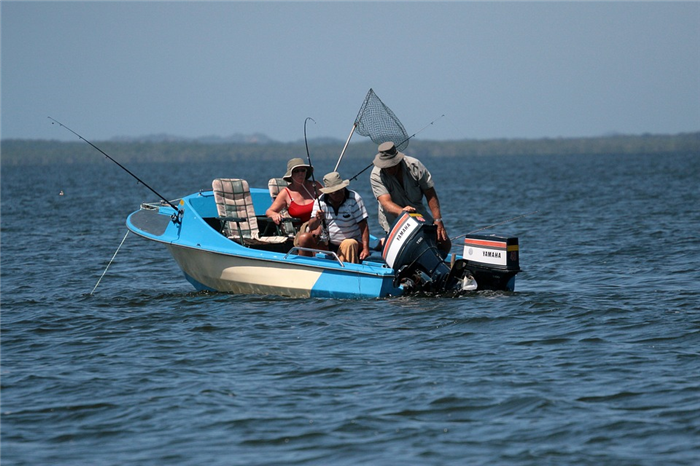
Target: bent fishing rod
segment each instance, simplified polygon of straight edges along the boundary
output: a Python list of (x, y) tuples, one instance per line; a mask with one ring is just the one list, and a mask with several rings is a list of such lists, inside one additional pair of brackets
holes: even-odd
[[(399, 147), (403, 144), (408, 141), (427, 128), (432, 125), (440, 119), (444, 117), (444, 114), (439, 117), (435, 119), (421, 129), (405, 139), (398, 144), (394, 146)], [(349, 178), (350, 181), (358, 179), (356, 178), (363, 173), (373, 165), (373, 162), (366, 167), (351, 178)]]
[(453, 241), (462, 237), (481, 231), (512, 222), (523, 217), (538, 213), (536, 209), (535, 211), (530, 212), (516, 216), (501, 222), (493, 224), (473, 230), (464, 234), (458, 235), (450, 240)]
[(48, 117), (52, 122), (52, 124), (57, 124), (62, 127), (69, 131), (88, 144), (102, 154), (121, 168), (156, 195), (162, 200), (172, 207), (175, 211), (179, 213), (178, 207), (164, 197), (126, 168), (114, 159), (101, 149), (91, 142), (73, 130), (52, 117)]
[[(308, 120), (310, 120), (316, 123), (314, 119), (310, 117), (307, 117), (304, 122), (304, 138), (307, 156), (307, 160), (311, 171), (311, 177), (313, 185), (315, 198), (318, 200), (319, 196), (314, 175), (314, 171), (310, 156), (310, 152), (308, 146), (307, 133), (306, 129)], [(325, 218), (325, 212), (321, 219), (322, 229), (323, 234), (328, 238), (327, 228)], [(320, 201), (319, 203), (319, 210), (320, 208)]]

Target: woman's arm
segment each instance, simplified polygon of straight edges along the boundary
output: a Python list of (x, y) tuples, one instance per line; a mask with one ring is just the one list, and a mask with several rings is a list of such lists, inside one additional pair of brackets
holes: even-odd
[(278, 195), (270, 207), (266, 212), (266, 216), (270, 218), (278, 225), (282, 219), (282, 215), (280, 213), (287, 205), (287, 200), (289, 196), (286, 190), (282, 190)]

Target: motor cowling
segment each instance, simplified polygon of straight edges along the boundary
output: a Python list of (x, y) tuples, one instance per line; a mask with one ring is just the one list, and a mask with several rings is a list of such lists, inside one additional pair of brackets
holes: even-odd
[(386, 240), (382, 253), (385, 262), (396, 271), (394, 286), (402, 285), (408, 291), (440, 292), (449, 291), (462, 291), (462, 283), (461, 268), (453, 270), (445, 261), (437, 246), (437, 226), (427, 223), (421, 215), (404, 212), (395, 222)]
[(465, 268), (476, 278), (480, 290), (499, 290), (514, 291), (515, 281), (515, 275), (520, 272), (519, 261), (519, 245), (518, 238), (493, 235), (466, 235), (464, 242), (463, 259)]

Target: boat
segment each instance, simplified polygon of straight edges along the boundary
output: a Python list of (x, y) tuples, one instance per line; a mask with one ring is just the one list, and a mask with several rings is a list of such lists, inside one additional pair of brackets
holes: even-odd
[[(129, 230), (146, 239), (165, 246), (177, 263), (186, 278), (196, 290), (242, 294), (273, 295), (301, 298), (367, 299), (422, 294), (454, 296), (481, 290), (515, 291), (515, 275), (520, 271), (518, 239), (493, 235), (464, 234), (463, 254), (445, 256), (437, 249), (437, 227), (417, 214), (404, 213), (398, 218), (385, 238), (371, 237), (370, 247), (376, 251), (359, 264), (343, 262), (334, 252), (301, 248), (294, 245), (296, 231), (300, 226), (298, 219), (286, 218), (279, 226), (264, 216), (276, 195), (287, 184), (283, 179), (272, 178), (267, 189), (248, 186), (246, 179), (213, 179), (211, 190), (203, 190), (175, 200), (167, 199), (100, 148), (56, 119), (49, 117), (53, 124), (57, 124), (81, 139), (118, 166), (159, 198), (159, 202), (145, 202), (127, 217), (126, 224)], [(369, 89), (336, 165), (336, 170), (355, 130), (378, 144), (397, 140), (396, 149), (403, 150), (413, 136), (408, 136), (403, 126), (390, 109)], [(304, 123), (304, 136), (309, 166), (311, 162), (306, 135), (307, 118)]]
[(406, 213), (397, 219), (390, 233), (383, 240), (372, 235), (370, 245), (375, 252), (360, 264), (343, 262), (332, 252), (321, 250), (306, 250), (311, 256), (300, 255), (301, 248), (293, 245), (295, 219), (288, 219), (286, 229), (269, 221), (265, 215), (274, 198), (273, 179), (267, 189), (251, 187), (242, 179), (218, 179), (213, 181), (211, 190), (197, 192), (172, 201), (144, 203), (127, 217), (126, 224), (130, 231), (148, 240), (164, 245), (177, 263), (187, 280), (197, 290), (241, 294), (272, 295), (301, 298), (374, 299), (421, 293), (455, 295), (486, 289), (514, 291), (515, 275), (520, 271), (518, 258), (519, 248), (517, 239), (490, 235), (465, 235), (464, 255), (442, 256), (436, 245), (436, 227), (419, 215)]

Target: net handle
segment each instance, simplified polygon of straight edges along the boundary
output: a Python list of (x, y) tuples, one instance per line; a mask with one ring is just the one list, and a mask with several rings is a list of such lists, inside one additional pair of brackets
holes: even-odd
[(364, 113), (371, 96), (375, 93), (371, 87), (366, 95), (355, 119), (350, 133), (343, 148), (334, 169), (336, 172), (346, 151), (350, 141)]
[(351, 131), (347, 139), (336, 164), (333, 171), (337, 173), (339, 165), (340, 164), (345, 152), (354, 133), (358, 123), (354, 123), (352, 127)]

